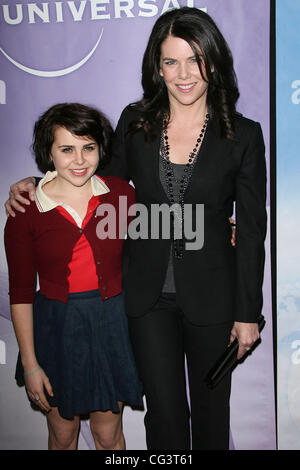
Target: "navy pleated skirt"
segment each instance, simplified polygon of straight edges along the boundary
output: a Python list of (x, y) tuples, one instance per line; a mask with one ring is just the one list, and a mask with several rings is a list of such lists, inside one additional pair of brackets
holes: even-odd
[[(75, 415), (84, 414), (94, 411), (119, 411), (118, 400), (135, 407), (142, 407), (142, 388), (138, 377), (128, 334), (127, 321), (124, 305), (124, 293), (103, 301), (98, 290), (87, 292), (70, 294), (67, 304), (57, 300), (50, 300), (39, 293), (36, 294), (33, 307), (35, 353), (39, 364), (43, 369), (48, 377), (53, 389), (53, 398), (44, 392), (51, 407), (58, 407), (59, 414), (65, 418), (71, 418)], [(16, 380), (19, 385), (24, 385), (24, 373), (19, 355), (16, 370)]]

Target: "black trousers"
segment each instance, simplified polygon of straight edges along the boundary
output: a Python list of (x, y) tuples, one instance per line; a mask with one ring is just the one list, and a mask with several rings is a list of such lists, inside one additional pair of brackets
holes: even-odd
[[(145, 418), (147, 449), (168, 449), (185, 450), (189, 449), (208, 450), (226, 450), (229, 446), (229, 405), (231, 381), (231, 374), (226, 375), (213, 391), (209, 389), (203, 381), (210, 368), (229, 343), (232, 322), (209, 326), (195, 326), (188, 321), (177, 304), (175, 294), (162, 294), (154, 308), (144, 316), (136, 318), (129, 317), (129, 330), (139, 375), (143, 384), (147, 407)], [(187, 363), (187, 374), (185, 364), (185, 356)], [(186, 375), (188, 376), (188, 388), (187, 386)]]

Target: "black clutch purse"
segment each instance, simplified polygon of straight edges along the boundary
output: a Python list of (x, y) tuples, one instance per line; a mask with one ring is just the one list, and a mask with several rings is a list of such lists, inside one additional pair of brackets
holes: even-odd
[[(239, 361), (237, 357), (238, 346), (239, 348), (237, 337), (227, 348), (222, 355), (216, 362), (207, 375), (205, 381), (208, 387), (212, 389), (217, 385), (227, 372), (235, 366)], [(259, 332), (261, 332), (265, 325), (265, 319), (263, 315), (259, 315), (258, 324)], [(250, 351), (255, 347), (256, 342), (250, 349), (243, 357), (241, 360), (245, 360), (243, 359), (252, 352)]]

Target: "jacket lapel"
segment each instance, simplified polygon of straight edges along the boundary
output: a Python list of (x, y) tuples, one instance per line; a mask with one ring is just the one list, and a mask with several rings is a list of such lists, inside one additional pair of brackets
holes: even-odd
[(208, 124), (204, 138), (198, 154), (190, 181), (185, 194), (185, 202), (189, 203), (197, 201), (203, 197), (201, 196), (211, 191), (215, 191), (221, 176), (222, 170), (222, 163), (219, 159), (224, 159), (225, 153), (231, 150), (233, 144), (231, 141), (221, 138), (219, 125), (216, 119), (212, 119)]
[(212, 121), (211, 120), (208, 124), (195, 164), (192, 175), (185, 193), (185, 202), (188, 202), (190, 198), (194, 199), (193, 196), (193, 192), (199, 188), (199, 183), (201, 187), (208, 176), (211, 177), (211, 174), (208, 170), (211, 164), (210, 157), (214, 154), (215, 150), (216, 136)]

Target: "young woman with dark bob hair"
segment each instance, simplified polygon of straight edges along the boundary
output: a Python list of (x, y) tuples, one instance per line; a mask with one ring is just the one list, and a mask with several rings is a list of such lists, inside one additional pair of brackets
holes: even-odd
[[(123, 109), (115, 134), (112, 160), (102, 173), (118, 175), (134, 182), (137, 203), (142, 203), (150, 209), (154, 205), (175, 204), (178, 210), (170, 213), (170, 222), (190, 223), (187, 214), (196, 222), (198, 205), (204, 205), (204, 219), (201, 225), (205, 240), (201, 249), (188, 245), (184, 230), (182, 236), (130, 239), (128, 272), (125, 280), (126, 308), (132, 345), (147, 404), (145, 422), (148, 449), (229, 449), (229, 407), (231, 380), (230, 372), (212, 391), (205, 384), (206, 374), (228, 344), (237, 336), (239, 343), (238, 358), (242, 356), (259, 338), (257, 320), (262, 308), (262, 288), (264, 265), (264, 242), (266, 231), (266, 173), (262, 132), (259, 124), (236, 113), (236, 103), (239, 95), (231, 53), (223, 36), (210, 16), (198, 9), (185, 7), (166, 12), (155, 22), (143, 59), (142, 71), (143, 99)], [(18, 202), (25, 202), (18, 190), (28, 186), (23, 182), (11, 187), (11, 203), (6, 203), (7, 211), (21, 207)], [(236, 248), (230, 244), (231, 228), (229, 219), (233, 213), (234, 202), (236, 219)], [(187, 364), (188, 385), (186, 381), (185, 359)]]
[[(20, 350), (16, 371), (16, 380), (21, 385), (25, 385), (29, 399), (46, 413), (49, 433), (49, 449), (76, 450), (81, 414), (90, 415), (90, 424), (96, 449), (125, 449), (125, 442), (122, 430), (122, 412), (123, 402), (142, 407), (141, 387), (137, 374), (129, 339), (122, 289), (122, 239), (97, 238), (96, 227), (101, 218), (97, 210), (102, 203), (111, 204), (118, 214), (118, 196), (126, 196), (130, 204), (134, 203), (134, 189), (126, 181), (114, 176), (103, 179), (94, 175), (99, 166), (106, 163), (111, 151), (112, 128), (105, 116), (95, 109), (76, 103), (55, 105), (45, 112), (35, 124), (33, 146), (37, 167), (46, 175), (39, 183), (34, 194), (35, 203), (31, 204), (26, 213), (8, 218), (5, 229), (5, 245), (9, 270), (11, 314)], [(36, 277), (38, 273), (40, 289), (36, 294)]]

